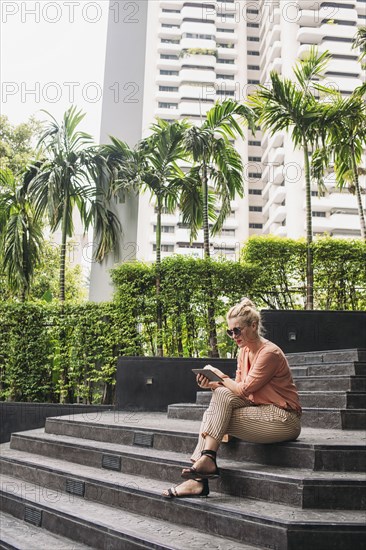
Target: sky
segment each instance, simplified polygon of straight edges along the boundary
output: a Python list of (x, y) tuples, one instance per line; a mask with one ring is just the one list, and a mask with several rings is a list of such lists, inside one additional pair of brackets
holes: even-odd
[(32, 115), (41, 120), (47, 120), (47, 115), (40, 111), (45, 108), (59, 121), (71, 103), (75, 103), (86, 115), (79, 129), (90, 133), (97, 143), (99, 140), (103, 81), (109, 4), (108, 0), (91, 1), (87, 0), (21, 0), (4, 1), (0, 2), (1, 18), (1, 114), (7, 115), (11, 123), (16, 124), (27, 121)]

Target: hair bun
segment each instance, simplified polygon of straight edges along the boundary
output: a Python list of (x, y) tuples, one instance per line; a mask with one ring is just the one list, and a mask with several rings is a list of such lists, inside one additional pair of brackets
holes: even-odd
[(254, 309), (256, 309), (255, 305), (254, 304), (249, 298), (245, 297), (243, 297), (239, 305), (242, 307), (250, 307)]

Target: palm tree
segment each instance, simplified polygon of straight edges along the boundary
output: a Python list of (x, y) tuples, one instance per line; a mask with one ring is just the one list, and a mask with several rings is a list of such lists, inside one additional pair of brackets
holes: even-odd
[(295, 147), (303, 148), (304, 172), (306, 191), (306, 228), (307, 250), (307, 286), (306, 309), (313, 309), (313, 264), (312, 241), (312, 228), (310, 156), (311, 152), (316, 149), (320, 141), (325, 141), (326, 126), (324, 122), (325, 111), (320, 109), (318, 101), (311, 88), (313, 79), (319, 79), (323, 74), (330, 57), (328, 52), (319, 55), (315, 48), (311, 48), (307, 58), (299, 61), (294, 69), (295, 81), (283, 77), (274, 71), (270, 73), (271, 89), (260, 85), (257, 91), (250, 99), (250, 104), (254, 109), (263, 128), (269, 130), (271, 135), (283, 130), (289, 131), (291, 128), (291, 136)]
[(22, 181), (18, 181), (9, 169), (2, 169), (0, 173), (0, 260), (7, 278), (9, 288), (16, 293), (20, 292), (21, 301), (24, 302), (29, 291), (34, 273), (34, 269), (39, 261), (43, 239), (42, 228), (35, 215), (34, 206), (29, 200), (28, 191), (29, 181), (33, 174), (31, 170), (23, 174)]
[(359, 87), (348, 97), (343, 98), (339, 92), (319, 86), (320, 90), (326, 92), (332, 100), (329, 104), (323, 106), (327, 111), (328, 124), (326, 124), (327, 132), (327, 137), (325, 146), (319, 149), (314, 153), (315, 163), (315, 169), (322, 175), (333, 160), (337, 185), (341, 190), (347, 185), (350, 192), (356, 194), (362, 239), (366, 240), (366, 229), (364, 212), (361, 195), (359, 176), (365, 169), (361, 167), (366, 141), (366, 105), (363, 96), (365, 92), (364, 87)]
[[(204, 246), (204, 256), (207, 260), (210, 256), (210, 232), (209, 221), (213, 220), (212, 234), (214, 235), (220, 231), (226, 218), (231, 210), (230, 201), (234, 199), (236, 195), (243, 196), (243, 163), (240, 155), (229, 140), (238, 137), (243, 137), (243, 131), (238, 119), (247, 123), (254, 132), (254, 115), (251, 108), (229, 99), (217, 104), (207, 112), (206, 119), (200, 127), (191, 127), (185, 132), (184, 143), (186, 149), (192, 157), (194, 164), (183, 183), (180, 205), (183, 223), (188, 223), (191, 229), (191, 238), (195, 237), (199, 228), (203, 226)], [(209, 347), (213, 356), (218, 356), (212, 285), (212, 281), (209, 276), (208, 300)], [(215, 215), (215, 203), (217, 199), (220, 203), (219, 215)]]
[(359, 48), (360, 50), (360, 55), (359, 60), (362, 61), (366, 56), (366, 26), (362, 26), (357, 29), (357, 32), (352, 46), (354, 49)]
[(106, 199), (106, 189), (111, 178), (111, 174), (106, 161), (98, 148), (92, 146), (92, 139), (90, 135), (76, 130), (85, 115), (72, 106), (65, 113), (61, 125), (48, 113), (51, 119), (39, 141), (39, 146), (45, 159), (38, 168), (37, 173), (30, 183), (29, 192), (35, 203), (37, 216), (47, 215), (49, 225), (52, 232), (61, 226), (60, 273), (60, 300), (62, 304), (65, 299), (65, 266), (67, 237), (71, 237), (73, 233), (73, 209), (78, 208), (85, 230), (94, 221), (98, 226), (102, 241), (98, 250), (98, 260), (117, 243), (120, 225), (116, 216), (108, 207)]
[(177, 121), (170, 123), (159, 119), (151, 127), (153, 133), (139, 144), (139, 150), (144, 159), (144, 163), (140, 167), (140, 174), (143, 191), (150, 191), (156, 200), (156, 212), (157, 216), (156, 229), (156, 285), (157, 307), (157, 329), (158, 333), (157, 346), (157, 356), (163, 356), (162, 332), (162, 307), (160, 299), (161, 277), (161, 219), (164, 207), (172, 213), (177, 206), (181, 187), (182, 172), (177, 163), (187, 159), (187, 153), (184, 147), (183, 134), (189, 126), (186, 121)]

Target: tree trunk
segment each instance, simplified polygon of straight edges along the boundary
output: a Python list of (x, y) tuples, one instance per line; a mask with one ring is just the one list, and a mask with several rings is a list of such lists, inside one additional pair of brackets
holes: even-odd
[[(215, 306), (213, 294), (212, 276), (210, 268), (209, 270), (208, 277), (208, 286), (207, 290), (208, 300), (208, 309), (207, 309), (209, 333), (209, 357), (219, 357), (217, 342), (217, 335), (215, 319)], [(205, 259), (210, 259), (209, 227), (208, 214), (208, 187), (207, 166), (203, 162), (202, 188), (203, 202), (203, 220), (204, 242), (204, 255)]]
[(312, 238), (312, 219), (311, 196), (311, 190), (310, 167), (308, 146), (304, 138), (303, 144), (304, 156), (304, 167), (306, 191), (306, 231), (307, 253), (307, 264), (306, 277), (307, 281), (306, 290), (306, 310), (312, 310), (314, 305), (313, 292), (313, 261)]
[(207, 167), (205, 163), (203, 163), (202, 182), (202, 187), (203, 209), (203, 223), (204, 245), (204, 257), (209, 259), (210, 255), (210, 243), (209, 232), (208, 209), (208, 186)]
[(352, 145), (352, 153), (351, 157), (353, 177), (356, 192), (358, 211), (360, 220), (360, 224), (361, 236), (363, 240), (366, 240), (366, 228), (365, 219), (362, 202), (360, 186), (358, 173), (357, 166), (355, 158), (355, 153)]
[(60, 266), (59, 287), (60, 285), (59, 294), (59, 299), (62, 304), (65, 300), (65, 274), (66, 252), (67, 228), (67, 221), (68, 211), (70, 207), (69, 200), (69, 196), (68, 191), (65, 191), (65, 195), (63, 208), (62, 227), (62, 235), (60, 255)]
[(157, 195), (157, 215), (156, 238), (156, 296), (157, 318), (157, 357), (163, 357), (163, 339), (162, 330), (163, 332), (162, 323), (162, 308), (160, 292), (161, 284), (161, 219), (162, 203), (160, 195)]

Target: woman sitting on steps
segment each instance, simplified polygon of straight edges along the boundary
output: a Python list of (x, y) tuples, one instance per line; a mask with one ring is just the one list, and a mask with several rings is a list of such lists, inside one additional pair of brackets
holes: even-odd
[(239, 348), (237, 372), (234, 380), (210, 365), (205, 366), (222, 378), (222, 382), (211, 382), (202, 375), (197, 375), (197, 383), (202, 388), (210, 388), (213, 392), (210, 404), (204, 415), (197, 445), (191, 458), (194, 466), (183, 469), (181, 475), (186, 481), (163, 492), (165, 498), (205, 496), (209, 494), (208, 480), (219, 477), (219, 470), (216, 463), (216, 454), (225, 433), (251, 443), (275, 443), (294, 440), (299, 436), (301, 429), (301, 408), (298, 395), (286, 357), (279, 347), (262, 336), (262, 327), (260, 314), (250, 300), (246, 298), (227, 312), (228, 335), (234, 339)]

